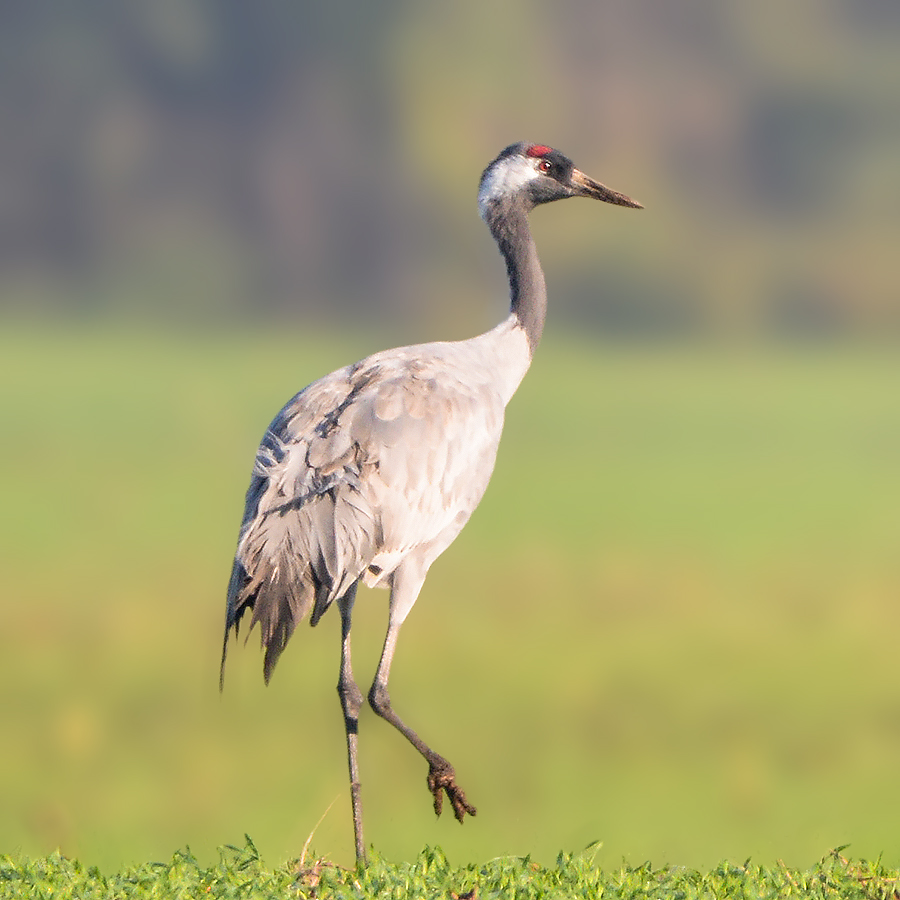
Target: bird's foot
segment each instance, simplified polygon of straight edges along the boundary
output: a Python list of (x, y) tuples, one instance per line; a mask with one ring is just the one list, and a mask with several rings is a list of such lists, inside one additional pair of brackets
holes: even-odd
[(443, 808), (443, 795), (445, 791), (453, 808), (456, 819), (462, 823), (466, 814), (476, 816), (476, 808), (468, 803), (463, 790), (455, 783), (455, 772), (451, 764), (446, 760), (435, 753), (429, 760), (429, 771), (427, 779), (428, 787), (434, 798), (434, 808), (436, 815), (440, 816)]

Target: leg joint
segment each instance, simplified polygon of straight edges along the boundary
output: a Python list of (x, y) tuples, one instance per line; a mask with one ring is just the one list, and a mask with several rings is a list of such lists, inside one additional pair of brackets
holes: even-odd
[(371, 687), (368, 696), (368, 700), (371, 707), (378, 715), (383, 717), (385, 713), (391, 711), (391, 704), (388, 690), (386, 685), (376, 680)]
[(356, 683), (351, 679), (346, 679), (342, 676), (338, 683), (337, 688), (346, 720), (356, 720), (363, 703), (363, 697), (361, 691)]

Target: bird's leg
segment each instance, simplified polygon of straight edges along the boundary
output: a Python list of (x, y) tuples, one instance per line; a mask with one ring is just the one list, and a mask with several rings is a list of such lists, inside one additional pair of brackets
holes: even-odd
[(350, 590), (337, 601), (341, 616), (341, 661), (340, 674), (337, 688), (343, 711), (347, 743), (355, 844), (357, 865), (367, 865), (364, 841), (358, 758), (358, 717), (363, 701), (362, 693), (353, 679), (350, 646), (351, 615), (356, 593), (356, 583)]
[(388, 677), (401, 622), (395, 620), (392, 614), (375, 678), (368, 696), (369, 702), (374, 711), (401, 732), (423, 756), (429, 764), (427, 783), (434, 800), (434, 811), (438, 816), (442, 813), (444, 791), (452, 805), (456, 819), (462, 824), (465, 814), (476, 816), (476, 808), (467, 802), (463, 789), (456, 784), (454, 768), (449, 762), (426, 745), (417, 734), (402, 721), (392, 708), (388, 690)]

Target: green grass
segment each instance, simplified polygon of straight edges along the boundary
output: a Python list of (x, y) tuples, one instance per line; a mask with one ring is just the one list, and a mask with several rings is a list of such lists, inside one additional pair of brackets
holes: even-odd
[[(721, 859), (757, 859), (810, 867), (826, 848), (850, 843), (854, 855), (900, 865), (896, 820), (900, 799), (900, 698), (896, 663), (900, 625), (900, 357), (894, 348), (758, 349), (611, 347), (548, 339), (511, 407), (495, 478), (481, 507), (456, 543), (437, 563), (401, 636), (391, 696), (400, 712), (451, 762), (480, 814), (461, 827), (449, 817), (434, 821), (421, 760), (389, 727), (364, 711), (360, 741), (367, 838), (386, 859), (414, 859), (423, 844), (440, 845), (461, 864), (525, 855), (549, 868), (560, 850), (602, 841), (595, 860), (604, 867), (674, 864), (709, 870)], [(36, 860), (56, 849), (109, 871), (168, 856), (173, 846), (191, 845), (205, 872), (221, 844), (251, 832), (267, 860), (295, 858), (325, 812), (313, 842), (334, 863), (353, 861), (341, 718), (337, 698), (338, 630), (335, 616), (297, 633), (266, 690), (256, 640), (231, 650), (225, 695), (216, 693), (224, 593), (252, 455), (270, 416), (303, 383), (386, 343), (374, 337), (350, 341), (288, 333), (168, 335), (9, 328), (0, 335), (0, 492), (0, 710), (0, 850)], [(354, 628), (356, 675), (366, 684), (374, 670), (384, 630), (385, 592), (362, 592)]]
[(478, 898), (517, 898), (528, 900), (605, 897), (614, 900), (745, 900), (749, 898), (812, 898), (822, 900), (893, 900), (898, 896), (900, 873), (876, 863), (849, 860), (836, 849), (808, 870), (790, 869), (782, 863), (770, 865), (722, 863), (707, 873), (681, 867), (653, 868), (648, 862), (636, 867), (623, 865), (607, 871), (595, 865), (593, 847), (580, 854), (559, 854), (553, 866), (543, 866), (525, 857), (510, 857), (454, 868), (440, 849), (424, 849), (412, 863), (391, 864), (376, 855), (364, 871), (343, 869), (316, 859), (295, 860), (274, 870), (266, 868), (249, 836), (242, 847), (222, 847), (217, 865), (203, 866), (188, 850), (176, 853), (170, 863), (148, 863), (106, 877), (95, 867), (87, 868), (58, 854), (40, 860), (0, 859), (0, 898), (92, 897), (96, 900), (158, 897), (265, 898), (420, 898), (435, 897), (471, 900)]

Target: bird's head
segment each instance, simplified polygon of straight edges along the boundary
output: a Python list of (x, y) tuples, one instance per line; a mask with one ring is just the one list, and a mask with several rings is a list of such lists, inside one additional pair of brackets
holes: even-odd
[(479, 184), (479, 208), (483, 218), (487, 218), (492, 207), (515, 202), (523, 204), (528, 210), (540, 204), (571, 197), (589, 197), (617, 205), (635, 208), (643, 208), (640, 203), (595, 181), (576, 168), (570, 159), (557, 150), (545, 145), (520, 142), (504, 149), (484, 170)]

